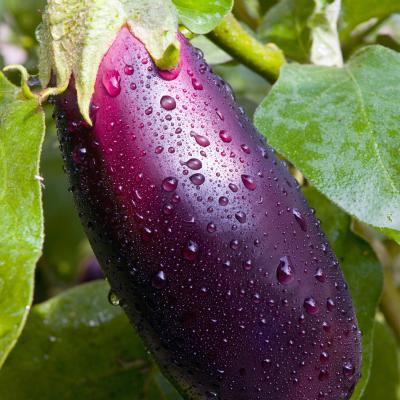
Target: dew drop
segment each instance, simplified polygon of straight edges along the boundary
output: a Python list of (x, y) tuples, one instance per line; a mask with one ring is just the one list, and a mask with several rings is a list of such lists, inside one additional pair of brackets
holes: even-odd
[(282, 284), (287, 285), (293, 282), (294, 278), (294, 272), (291, 266), (290, 259), (286, 256), (285, 256), (281, 258), (279, 264), (277, 268), (277, 277), (278, 281)]
[(214, 233), (216, 230), (216, 225), (213, 223), (209, 223), (207, 226), (207, 231), (210, 233)]
[(335, 304), (332, 298), (328, 298), (327, 301), (327, 307), (328, 311), (333, 311), (335, 307)]
[(108, 300), (111, 305), (115, 306), (119, 306), (120, 304), (120, 300), (116, 293), (114, 291), (110, 290), (108, 294)]
[(317, 314), (319, 310), (315, 300), (313, 297), (309, 297), (305, 299), (303, 305), (304, 308), (308, 314), (313, 315)]
[(125, 65), (124, 69), (124, 73), (127, 75), (132, 75), (134, 72), (134, 67), (131, 65)]
[(231, 191), (235, 193), (236, 192), (238, 191), (238, 186), (232, 183), (231, 182), (228, 186)]
[(329, 356), (327, 352), (323, 351), (320, 355), (320, 359), (321, 363), (325, 363), (328, 362), (329, 358)]
[(164, 149), (165, 148), (161, 146), (157, 146), (155, 149), (155, 153), (157, 154), (161, 154)]
[(197, 258), (199, 250), (199, 247), (197, 243), (191, 240), (189, 240), (189, 241), (183, 250), (183, 255), (185, 259), (189, 261), (193, 261)]
[(346, 361), (343, 365), (343, 371), (344, 375), (348, 378), (350, 378), (354, 375), (355, 369), (354, 365), (349, 361)]
[(199, 160), (195, 158), (191, 158), (193, 159), (189, 159), (185, 164), (187, 167), (193, 170), (198, 170), (202, 168), (202, 162)]
[(245, 260), (242, 264), (243, 268), (247, 271), (251, 270), (253, 266), (252, 263), (253, 262), (249, 259), (250, 260)]
[(237, 250), (239, 247), (239, 241), (236, 239), (232, 239), (234, 240), (231, 240), (230, 244), (230, 248), (233, 250)]
[(78, 165), (82, 164), (82, 163), (84, 160), (87, 153), (87, 149), (78, 145), (78, 146), (74, 148), (72, 155), (73, 161)]
[(225, 130), (221, 130), (219, 133), (219, 136), (221, 140), (225, 143), (230, 143), (232, 140), (232, 138), (229, 133)]
[(142, 236), (144, 241), (150, 241), (152, 237), (153, 233), (152, 229), (148, 227), (143, 227), (141, 231)]
[(323, 275), (323, 271), (321, 267), (317, 268), (316, 273), (315, 271), (314, 277), (320, 282), (325, 282), (326, 278), (324, 274)]
[(253, 178), (248, 175), (241, 175), (241, 178), (243, 183), (246, 188), (252, 191), (256, 189), (257, 186)]
[(267, 368), (271, 363), (271, 359), (267, 358), (263, 360), (262, 359), (261, 364), (263, 368)]
[(176, 178), (172, 177), (168, 177), (164, 179), (162, 183), (162, 187), (165, 191), (170, 192), (174, 191), (177, 187), (178, 183), (178, 181)]
[(181, 200), (179, 195), (178, 194), (174, 194), (172, 197), (172, 201), (174, 204), (178, 204), (180, 201)]
[(171, 215), (173, 211), (173, 207), (174, 208), (172, 204), (165, 204), (163, 207), (163, 213), (166, 215)]
[(219, 203), (219, 205), (224, 206), (226, 206), (229, 202), (228, 198), (224, 196), (221, 196), (218, 201)]
[(197, 174), (194, 174), (189, 178), (191, 182), (195, 185), (202, 185), (204, 183), (205, 179), (204, 175), (203, 175), (199, 173), (195, 173)]
[(244, 144), (243, 145), (242, 143), (241, 148), (246, 154), (250, 154), (251, 152), (251, 151), (248, 145)]
[(203, 86), (196, 78), (192, 78), (192, 85), (195, 90), (203, 90)]
[(151, 107), (149, 107), (145, 110), (145, 114), (148, 115), (152, 114), (153, 110), (153, 108)]
[(166, 95), (165, 95), (161, 97), (160, 104), (163, 109), (170, 111), (176, 108), (176, 102), (174, 98), (170, 96)]
[(329, 374), (327, 370), (326, 369), (322, 369), (319, 374), (318, 377), (318, 378), (320, 381), (324, 381), (328, 379), (329, 378)]
[(194, 137), (197, 143), (198, 144), (203, 147), (206, 147), (210, 145), (210, 143), (208, 139), (206, 137), (199, 134), (197, 134), (193, 132), (191, 132), (191, 136)]
[(307, 227), (306, 222), (301, 213), (298, 209), (294, 208), (292, 211), (293, 214), (302, 231), (306, 232), (307, 231)]
[(152, 286), (157, 289), (161, 289), (166, 287), (167, 283), (167, 279), (166, 275), (163, 271), (159, 271), (153, 276), (152, 281)]
[(121, 84), (120, 86), (121, 78), (119, 72), (116, 70), (108, 70), (110, 71), (105, 71), (102, 77), (102, 82), (104, 87), (107, 92), (111, 97), (115, 97), (119, 95), (121, 91)]
[(135, 182), (138, 183), (142, 182), (143, 180), (144, 174), (141, 172), (139, 172), (135, 177)]
[(245, 224), (247, 217), (246, 219), (246, 214), (244, 212), (240, 211), (236, 213), (235, 212), (235, 217), (238, 221), (238, 222), (243, 224), (244, 222)]
[(328, 333), (328, 331), (329, 333), (331, 328), (329, 323), (325, 321), (322, 324), (323, 330)]

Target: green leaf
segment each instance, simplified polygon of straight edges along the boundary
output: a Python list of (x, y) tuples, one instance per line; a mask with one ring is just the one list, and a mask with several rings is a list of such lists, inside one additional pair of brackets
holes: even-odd
[(310, 32), (308, 25), (308, 19), (311, 15), (314, 9), (314, 1), (306, 0), (281, 0), (266, 13), (258, 30), (259, 38), (265, 42), (272, 42), (282, 49), (286, 56), (294, 60), (303, 62), (309, 60), (309, 53), (311, 45)]
[(4, 362), (7, 356), (17, 341), (25, 322), (32, 300), (34, 271), (36, 263), (40, 255), (43, 241), (43, 220), (41, 204), (41, 189), (39, 179), (39, 161), (44, 132), (44, 112), (40, 110), (36, 99), (27, 100), (22, 97), (20, 89), (11, 84), (0, 71), (0, 228), (0, 367)]
[(381, 399), (388, 400), (398, 400), (398, 394), (400, 378), (399, 359), (396, 341), (390, 329), (385, 323), (377, 322), (376, 325), (374, 339), (374, 353), (370, 379), (363, 395), (362, 400), (377, 400)]
[(65, 88), (68, 84), (71, 74), (75, 77), (79, 108), (86, 121), (90, 122), (89, 111), (89, 106), (99, 65), (104, 55), (112, 44), (122, 26), (126, 24), (135, 36), (143, 42), (158, 67), (163, 68), (172, 68), (178, 63), (179, 55), (179, 42), (176, 36), (178, 22), (175, 8), (170, 0), (159, 0), (155, 1), (145, 0), (93, 0), (89, 2), (78, 0), (49, 0), (43, 15), (43, 22), (36, 31), (40, 45), (40, 60), (39, 69), (41, 81), (44, 86), (48, 85), (52, 72), (57, 77), (57, 85), (61, 88)]
[(233, 0), (172, 0), (177, 8), (180, 20), (192, 33), (203, 34), (210, 32), (215, 26), (217, 26), (222, 19), (232, 8), (233, 4)]
[(284, 66), (278, 81), (256, 112), (255, 119), (256, 126), (268, 137), (270, 144), (286, 157), (323, 193), (345, 210), (367, 224), (393, 231), (400, 231), (400, 151), (400, 123), (398, 109), (400, 98), (400, 54), (379, 46), (369, 46), (357, 53), (344, 68), (292, 65)]
[(343, 41), (346, 41), (349, 37), (351, 32), (356, 26), (373, 18), (381, 20), (393, 13), (400, 11), (400, 2), (397, 0), (342, 0), (342, 12), (339, 25), (340, 29), (340, 36)]
[(89, 399), (104, 400), (114, 399), (123, 400), (179, 400), (180, 397), (172, 386), (161, 375), (152, 362), (140, 339), (131, 326), (121, 308), (110, 305), (107, 300), (109, 285), (105, 282), (96, 282), (79, 286), (33, 308), (20, 341), (8, 359), (0, 375), (0, 396), (2, 400), (85, 400)]
[(352, 296), (359, 327), (362, 332), (362, 367), (361, 378), (355, 389), (352, 400), (358, 400), (362, 394), (369, 379), (372, 360), (375, 317), (376, 310), (382, 290), (383, 282), (383, 274), (382, 269), (375, 255), (367, 243), (350, 231), (350, 217), (332, 203), (328, 199), (313, 188), (309, 187), (303, 190), (311, 207), (315, 208), (323, 229), (327, 235), (330, 243), (340, 263)]

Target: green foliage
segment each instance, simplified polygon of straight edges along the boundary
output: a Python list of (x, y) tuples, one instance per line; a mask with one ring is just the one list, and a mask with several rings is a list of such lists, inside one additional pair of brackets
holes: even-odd
[(373, 360), (371, 372), (369, 381), (364, 393), (363, 400), (398, 400), (400, 368), (399, 367), (399, 358), (396, 341), (390, 329), (385, 323), (377, 322), (375, 327)]
[(52, 284), (49, 291), (54, 293), (59, 287), (68, 286), (73, 283), (79, 273), (78, 268), (84, 258), (88, 255), (89, 245), (80, 222), (73, 203), (72, 194), (68, 192), (69, 183), (63, 169), (63, 165), (58, 146), (58, 140), (55, 134), (53, 125), (48, 121), (49, 126), (43, 147), (43, 151), (41, 163), (41, 173), (44, 178), (46, 188), (43, 193), (44, 218), (45, 222), (45, 241), (40, 265), (41, 271)]
[(306, 188), (304, 192), (311, 206), (316, 209), (318, 218), (320, 218), (323, 230), (327, 235), (330, 243), (340, 263), (352, 296), (360, 329), (363, 335), (362, 340), (362, 376), (352, 396), (352, 400), (360, 399), (369, 378), (373, 351), (373, 339), (375, 320), (375, 313), (382, 290), (383, 280), (383, 273), (378, 261), (371, 248), (365, 242), (350, 231), (350, 217), (313, 188)]
[(309, 58), (309, 51), (311, 46), (310, 31), (307, 23), (309, 17), (314, 9), (314, 5), (313, 1), (305, 0), (281, 0), (266, 13), (258, 30), (259, 38), (265, 42), (272, 42), (277, 44), (289, 58), (299, 61), (306, 62)]
[[(319, 0), (280, 0), (266, 12), (258, 29), (259, 37), (264, 41), (272, 41), (282, 48), (287, 56), (292, 59), (301, 62), (307, 62), (309, 59), (309, 54), (311, 46), (311, 31), (309, 26), (315, 5)], [(400, 2), (397, 0), (342, 0), (342, 4), (338, 27), (341, 39), (343, 44), (347, 44), (352, 39), (350, 35), (359, 24), (364, 23), (374, 18), (381, 22), (392, 13), (400, 11)]]
[(232, 8), (233, 4), (233, 0), (173, 0), (173, 2), (177, 8), (180, 20), (188, 29), (194, 33), (203, 34), (210, 32)]
[(25, 100), (20, 89), (12, 85), (0, 71), (0, 228), (0, 367), (20, 335), (32, 302), (35, 265), (41, 253), (43, 241), (43, 219), (41, 201), (41, 189), (39, 179), (39, 160), (44, 131), (44, 113), (39, 107), (36, 99)]
[[(356, 54), (344, 68), (292, 65), (288, 65), (283, 68), (280, 79), (258, 109), (255, 118), (256, 127), (266, 134), (271, 145), (288, 158), (323, 193), (349, 213), (367, 224), (396, 231), (400, 231), (400, 165), (398, 161), (400, 143), (397, 100), (400, 92), (399, 76), (400, 70), (400, 55), (382, 47), (375, 46), (366, 48)], [(375, 85), (379, 81), (379, 91)]]
[(2, 400), (85, 400), (89, 399), (100, 400), (116, 399), (121, 400), (179, 400), (180, 397), (175, 390), (162, 376), (151, 360), (141, 341), (130, 325), (127, 318), (120, 308), (110, 305), (107, 300), (108, 286), (105, 282), (96, 282), (77, 287), (33, 308), (22, 336), (17, 346), (8, 359), (0, 375), (0, 391)]
[(400, 2), (396, 0), (342, 0), (343, 3), (342, 8), (342, 12), (339, 26), (341, 38), (343, 42), (347, 41), (353, 29), (357, 27), (360, 23), (366, 22), (372, 18), (377, 18), (378, 20), (382, 20), (394, 12), (400, 12)]

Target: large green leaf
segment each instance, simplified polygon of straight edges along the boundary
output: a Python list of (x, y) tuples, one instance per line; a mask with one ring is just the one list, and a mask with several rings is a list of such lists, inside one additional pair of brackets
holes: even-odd
[(272, 42), (278, 45), (284, 51), (285, 55), (294, 60), (301, 61), (308, 61), (311, 44), (310, 31), (308, 24), (308, 19), (311, 15), (314, 9), (314, 1), (306, 0), (281, 0), (268, 11), (265, 15), (262, 22), (259, 27), (258, 32), (260, 39), (266, 42)]
[(77, 287), (33, 308), (20, 341), (10, 356), (0, 374), (0, 399), (5, 400), (95, 400), (180, 400), (180, 396), (153, 364), (139, 337), (135, 333), (126, 316), (119, 307), (112, 306), (107, 302), (108, 284), (104, 282), (95, 282)]
[(400, 54), (379, 46), (369, 46), (357, 53), (344, 68), (292, 65), (284, 66), (278, 81), (256, 112), (255, 122), (260, 131), (264, 133), (272, 146), (288, 158), (317, 188), (345, 210), (367, 224), (386, 229), (386, 233), (396, 238), (396, 232), (400, 231), (400, 165), (399, 161), (400, 135), (400, 122), (398, 106), (400, 99)]
[(195, 33), (202, 34), (210, 32), (214, 27), (218, 25), (220, 21), (232, 8), (233, 4), (233, 0), (172, 0), (177, 8), (180, 20), (189, 30)]
[(398, 400), (398, 394), (400, 379), (399, 359), (396, 341), (392, 333), (386, 324), (378, 321), (376, 324), (374, 339), (374, 353), (370, 379), (363, 395), (362, 400)]
[(400, 0), (342, 0), (342, 13), (339, 26), (342, 40), (346, 41), (349, 37), (351, 32), (356, 26), (373, 18), (382, 19), (388, 16), (392, 13), (400, 11)]
[(342, 211), (316, 190), (309, 187), (304, 190), (311, 207), (315, 208), (321, 221), (322, 227), (328, 237), (329, 241), (339, 260), (353, 299), (360, 330), (362, 331), (362, 376), (356, 388), (351, 400), (358, 400), (363, 392), (370, 376), (373, 348), (374, 320), (376, 309), (382, 289), (383, 281), (382, 269), (377, 259), (368, 244), (350, 231), (350, 217)]
[(24, 99), (19, 88), (12, 85), (0, 71), (0, 233), (0, 367), (17, 340), (24, 324), (32, 301), (34, 269), (41, 252), (43, 240), (43, 221), (41, 205), (41, 191), (39, 177), (39, 161), (44, 132), (44, 112), (40, 110), (36, 99)]

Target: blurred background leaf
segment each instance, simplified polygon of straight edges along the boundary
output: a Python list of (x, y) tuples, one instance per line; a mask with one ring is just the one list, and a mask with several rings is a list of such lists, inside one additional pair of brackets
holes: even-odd
[(311, 44), (310, 35), (310, 30), (308, 26), (308, 19), (312, 13), (314, 8), (314, 2), (309, 0), (281, 0), (266, 13), (258, 29), (258, 33), (261, 40), (265, 42), (272, 42), (278, 45), (284, 52), (287, 57), (300, 62), (306, 62), (309, 58), (309, 52)]
[(339, 24), (341, 40), (344, 44), (349, 39), (353, 30), (360, 24), (373, 19), (372, 23), (376, 23), (382, 21), (391, 14), (396, 12), (400, 12), (400, 2), (397, 0), (342, 0), (342, 11)]
[(376, 325), (373, 345), (374, 351), (372, 367), (369, 381), (364, 394), (361, 400), (399, 400), (399, 378), (400, 374), (399, 365), (399, 358), (396, 341), (389, 327), (383, 322), (377, 322)]
[(33, 308), (22, 336), (17, 346), (7, 361), (0, 375), (0, 391), (2, 400), (86, 400), (90, 399), (103, 400), (115, 399), (122, 400), (182, 400), (178, 394), (153, 364), (141, 341), (132, 328), (120, 307), (110, 305), (107, 299), (109, 287), (106, 282), (99, 281), (79, 286)]
[(47, 124), (47, 132), (43, 150), (41, 170), (45, 186), (43, 194), (45, 225), (45, 242), (42, 257), (39, 264), (39, 271), (47, 292), (37, 295), (37, 301), (43, 301), (75, 283), (80, 273), (81, 263), (93, 254), (89, 245), (83, 230), (73, 203), (72, 194), (68, 191), (69, 185), (67, 177), (63, 170), (63, 161), (60, 154), (59, 145), (55, 130), (54, 121), (48, 115)]

